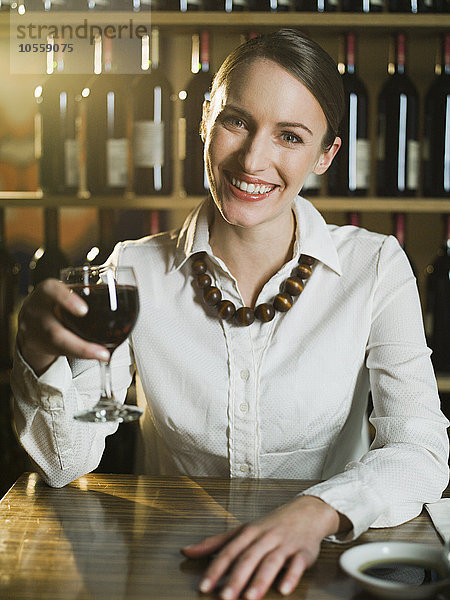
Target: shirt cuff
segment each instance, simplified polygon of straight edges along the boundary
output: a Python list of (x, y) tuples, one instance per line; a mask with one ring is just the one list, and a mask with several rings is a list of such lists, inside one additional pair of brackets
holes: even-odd
[(21, 390), (23, 396), (45, 410), (59, 410), (63, 409), (63, 398), (64, 394), (69, 388), (72, 382), (72, 373), (70, 367), (66, 358), (62, 356), (57, 358), (55, 362), (39, 377), (35, 373), (28, 363), (27, 364), (16, 344), (14, 360), (14, 366), (11, 375), (11, 382), (14, 388)]
[(327, 536), (325, 540), (339, 543), (345, 543), (353, 541), (363, 533), (374, 523), (385, 507), (383, 498), (377, 496), (374, 486), (365, 481), (365, 476), (361, 477), (361, 465), (357, 463), (350, 463), (347, 467), (345, 472), (332, 477), (303, 491), (299, 495), (311, 495), (319, 498), (350, 520), (353, 526), (351, 530)]

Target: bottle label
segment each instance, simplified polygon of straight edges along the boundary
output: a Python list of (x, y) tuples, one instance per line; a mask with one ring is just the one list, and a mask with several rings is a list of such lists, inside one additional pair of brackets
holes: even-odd
[(164, 123), (152, 121), (139, 121), (134, 123), (134, 166), (138, 168), (151, 168), (164, 165)]
[(356, 142), (356, 189), (365, 189), (369, 188), (370, 168), (370, 142), (366, 139), (358, 139)]
[(409, 139), (408, 142), (407, 171), (407, 188), (413, 190), (418, 190), (419, 174), (420, 152), (420, 145), (418, 141)]
[(64, 158), (65, 180), (65, 186), (69, 188), (74, 188), (78, 187), (79, 177), (79, 147), (78, 140), (74, 139), (66, 139), (64, 143)]
[(118, 187), (126, 187), (127, 183), (127, 171), (128, 149), (128, 140), (125, 138), (121, 139), (108, 139), (106, 144), (107, 162), (107, 186), (111, 188)]

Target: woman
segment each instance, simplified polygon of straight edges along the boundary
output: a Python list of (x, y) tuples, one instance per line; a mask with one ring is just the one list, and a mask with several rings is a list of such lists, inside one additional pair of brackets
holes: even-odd
[[(323, 537), (337, 541), (352, 540), (368, 528), (397, 525), (419, 514), (424, 502), (436, 501), (448, 482), (446, 420), (442, 414), (423, 329), (416, 285), (408, 262), (396, 239), (357, 228), (327, 225), (310, 203), (297, 195), (309, 173), (324, 174), (339, 148), (338, 126), (344, 106), (340, 79), (334, 62), (320, 47), (296, 31), (284, 30), (246, 42), (229, 56), (214, 79), (210, 103), (205, 104), (202, 127), (211, 196), (188, 217), (181, 230), (118, 245), (110, 261), (135, 266), (142, 309), (129, 343), (122, 345), (112, 357), (116, 397), (124, 397), (135, 363), (148, 407), (142, 420), (145, 472), (199, 476), (318, 478), (325, 479), (264, 518), (182, 550), (190, 558), (217, 552), (199, 587), (209, 592), (229, 569), (228, 581), (220, 596), (229, 600), (243, 594), (249, 600), (262, 597), (283, 567), (279, 590), (286, 595), (295, 588), (304, 570), (316, 560)], [(92, 358), (109, 359), (104, 348), (82, 341), (61, 326), (53, 311), (58, 304), (79, 315), (87, 311), (83, 301), (55, 280), (46, 281), (27, 299), (21, 312), (13, 380), (19, 437), (48, 483), (59, 487), (96, 467), (103, 451), (105, 434), (116, 430), (111, 426), (91, 427), (73, 420), (74, 413), (93, 404), (98, 395), (98, 375)], [(372, 392), (374, 408), (371, 419), (377, 433), (369, 451), (366, 414), (369, 388)]]

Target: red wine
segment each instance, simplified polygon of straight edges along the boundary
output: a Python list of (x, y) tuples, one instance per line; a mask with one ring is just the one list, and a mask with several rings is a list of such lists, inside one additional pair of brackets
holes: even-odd
[(111, 295), (108, 285), (103, 284), (84, 286), (80, 284), (70, 286), (72, 290), (85, 300), (89, 307), (88, 313), (83, 317), (76, 316), (64, 310), (61, 311), (61, 317), (64, 324), (73, 332), (88, 341), (106, 346), (112, 352), (128, 337), (136, 321), (139, 309), (138, 295), (136, 286), (116, 284)]
[(172, 118), (171, 97), (172, 91), (169, 83), (159, 66), (159, 33), (158, 29), (152, 29), (151, 42), (151, 69), (148, 73), (138, 76), (133, 83), (132, 95), (133, 115), (133, 189), (135, 193), (141, 195), (170, 194), (172, 189), (171, 128)]
[(442, 57), (442, 64), (437, 65), (441, 73), (435, 79), (427, 93), (425, 101), (425, 117), (423, 147), (423, 178), (424, 196), (449, 196), (450, 192), (450, 35), (446, 35), (444, 39)]
[(1, 333), (0, 340), (0, 369), (5, 369), (11, 367), (11, 343), (12, 339), (11, 322), (11, 316), (14, 310), (18, 294), (18, 279), (20, 267), (17, 262), (8, 251), (6, 247), (5, 234), (5, 210), (0, 207), (0, 329)]
[(378, 144), (377, 177), (377, 191), (380, 196), (415, 196), (418, 187), (419, 161), (418, 123), (419, 103), (417, 90), (406, 73), (405, 48), (405, 34), (398, 34), (396, 38), (396, 56), (395, 71), (383, 87), (378, 100)]
[(342, 75), (345, 98), (345, 112), (340, 127), (340, 136), (342, 140), (342, 145), (334, 159), (329, 171), (328, 178), (329, 191), (331, 195), (354, 196), (366, 195), (369, 187), (370, 167), (370, 142), (368, 138), (368, 96), (365, 86), (356, 74), (355, 59), (355, 35), (351, 33), (346, 36), (346, 52), (345, 69)]
[(450, 313), (449, 309), (450, 303), (450, 215), (444, 215), (444, 225), (445, 229), (442, 244), (433, 263), (427, 267), (427, 296), (425, 325), (429, 344), (433, 351), (432, 360), (435, 371), (450, 372)]
[[(210, 99), (210, 90), (212, 79), (209, 68), (209, 33), (205, 31), (200, 34), (200, 70), (194, 74), (186, 88), (187, 95), (184, 104), (184, 112), (186, 123), (186, 151), (184, 163), (184, 186), (187, 193), (191, 195), (204, 195), (209, 188), (203, 156), (203, 144), (199, 132), (202, 115), (202, 108), (204, 101)], [(193, 35), (193, 55), (195, 55), (199, 36)]]
[(79, 186), (79, 150), (76, 132), (76, 123), (78, 108), (85, 77), (57, 73), (49, 76), (42, 86), (38, 86), (35, 91), (35, 95), (39, 109), (39, 125), (36, 132), (36, 139), (39, 146), (39, 157), (40, 185), (45, 193), (77, 193)]
[(112, 54), (111, 38), (104, 38), (104, 72), (93, 77), (83, 93), (86, 97), (86, 151), (87, 185), (90, 194), (114, 194), (123, 193), (129, 185), (129, 143), (128, 134), (129, 125), (128, 121), (129, 113), (128, 95), (132, 77), (128, 75), (115, 75)]
[(45, 239), (45, 246), (37, 249), (30, 262), (29, 266), (31, 273), (31, 289), (46, 278), (59, 278), (60, 270), (68, 266), (68, 260), (66, 256), (59, 246), (59, 233), (58, 229), (59, 223), (58, 210), (53, 208), (45, 208), (44, 213)]

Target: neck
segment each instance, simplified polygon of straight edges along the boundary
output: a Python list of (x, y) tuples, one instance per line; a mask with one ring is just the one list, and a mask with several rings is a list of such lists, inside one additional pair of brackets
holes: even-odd
[(263, 286), (286, 262), (292, 258), (295, 238), (295, 217), (292, 210), (285, 211), (274, 221), (249, 228), (235, 226), (225, 221), (218, 209), (214, 206), (214, 217), (210, 230), (210, 244), (214, 253), (218, 258), (222, 259), (238, 282), (240, 291), (247, 306), (253, 306)]

